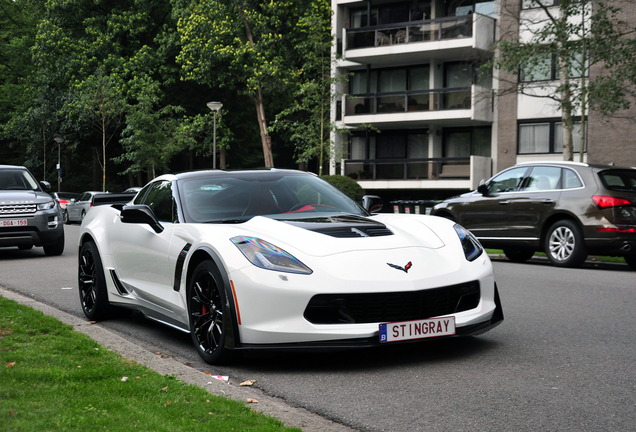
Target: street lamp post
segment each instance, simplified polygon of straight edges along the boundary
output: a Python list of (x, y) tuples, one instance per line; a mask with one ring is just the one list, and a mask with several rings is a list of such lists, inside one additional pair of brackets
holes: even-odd
[(207, 104), (208, 108), (214, 112), (214, 118), (213, 141), (213, 169), (216, 169), (216, 118), (217, 112), (219, 112), (223, 105), (221, 102), (208, 102)]
[(61, 158), (60, 160), (61, 152), (61, 145), (64, 141), (64, 138), (60, 137), (57, 137), (53, 139), (58, 145), (58, 161), (57, 165), (58, 177), (58, 192), (60, 192), (61, 188), (62, 177), (61, 174)]

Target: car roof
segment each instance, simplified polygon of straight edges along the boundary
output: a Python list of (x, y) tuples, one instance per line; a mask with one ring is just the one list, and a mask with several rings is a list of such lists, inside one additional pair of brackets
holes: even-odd
[(539, 165), (553, 165), (557, 166), (582, 167), (587, 167), (599, 169), (634, 169), (634, 167), (628, 167), (616, 166), (607, 164), (591, 163), (580, 162), (570, 161), (529, 161), (527, 162), (519, 162), (514, 166)]
[(12, 165), (0, 165), (0, 169), (21, 169), (26, 170), (28, 169), (24, 166)]
[(279, 177), (282, 175), (295, 175), (302, 176), (306, 175), (317, 176), (314, 173), (288, 169), (264, 168), (263, 169), (243, 170), (210, 170), (192, 171), (175, 174), (166, 174), (158, 177), (154, 180), (182, 180), (194, 178), (219, 176), (222, 177), (249, 178), (252, 180), (266, 179), (270, 178)]

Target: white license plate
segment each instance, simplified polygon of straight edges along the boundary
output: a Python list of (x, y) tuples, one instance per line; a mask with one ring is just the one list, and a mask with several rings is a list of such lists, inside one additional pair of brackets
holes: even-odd
[(419, 320), (399, 322), (387, 323), (379, 325), (381, 343), (419, 339), (455, 335), (455, 317), (447, 317)]
[(0, 226), (3, 227), (23, 226), (27, 226), (29, 222), (25, 219), (20, 219), (18, 220), (4, 220), (0, 221)]

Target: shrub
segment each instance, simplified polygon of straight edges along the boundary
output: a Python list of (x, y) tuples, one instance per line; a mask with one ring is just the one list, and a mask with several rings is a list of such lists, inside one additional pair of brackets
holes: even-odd
[(364, 196), (365, 192), (359, 184), (353, 179), (349, 177), (340, 175), (325, 175), (321, 177), (330, 183), (338, 188), (358, 203), (362, 203), (362, 197)]

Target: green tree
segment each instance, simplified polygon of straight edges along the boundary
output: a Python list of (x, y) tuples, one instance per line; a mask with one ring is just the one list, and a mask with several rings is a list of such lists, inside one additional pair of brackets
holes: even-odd
[[(559, 0), (556, 7), (553, 0), (524, 0), (524, 4), (535, 7), (521, 14), (518, 0), (505, 0), (502, 5), (502, 15), (516, 23), (511, 32), (504, 31), (495, 45), (500, 54), (493, 60), (494, 66), (519, 78), (501, 93), (510, 91), (554, 100), (560, 108), (564, 133), (563, 150), (565, 160), (573, 160), (573, 113), (581, 111), (582, 153), (586, 127), (586, 110), (597, 109), (604, 115), (611, 115), (630, 106), (629, 96), (633, 93), (636, 81), (630, 81), (624, 70), (632, 70), (636, 53), (633, 41), (634, 30), (619, 18), (621, 9), (612, 5), (609, 1), (597, 0)], [(549, 80), (555, 62), (558, 82), (556, 86)], [(595, 65), (602, 72), (596, 76), (589, 76), (590, 67)]]
[(175, 13), (178, 17), (178, 29), (181, 36), (181, 51), (178, 57), (187, 79), (211, 85), (236, 89), (238, 94), (247, 96), (254, 102), (262, 144), (265, 166), (274, 167), (272, 145), (267, 123), (266, 97), (279, 93), (294, 80), (298, 73), (294, 63), (293, 44), (295, 25), (309, 1), (279, 1), (263, 2), (255, 0), (175, 0)]
[(330, 134), (334, 127), (330, 117), (331, 113), (330, 108), (336, 96), (333, 90), (338, 82), (347, 76), (335, 78), (331, 76), (331, 68), (336, 59), (332, 57), (331, 10), (330, 2), (323, 0), (315, 0), (298, 22), (297, 27), (298, 36), (296, 40), (294, 49), (299, 55), (302, 61), (291, 105), (278, 114), (271, 130), (284, 130), (290, 133), (290, 139), (294, 143), (297, 162), (307, 163), (314, 158), (318, 160), (318, 174), (322, 176), (324, 163), (330, 159), (332, 146)]
[(96, 75), (89, 76), (86, 80), (77, 85), (74, 104), (80, 115), (101, 137), (102, 190), (106, 192), (106, 148), (121, 124), (126, 108), (126, 101), (122, 92), (121, 87), (113, 76), (107, 76), (99, 69)]

